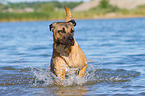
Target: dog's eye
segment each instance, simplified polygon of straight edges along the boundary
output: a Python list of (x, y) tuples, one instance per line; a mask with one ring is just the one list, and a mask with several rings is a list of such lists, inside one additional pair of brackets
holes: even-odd
[(74, 33), (74, 30), (71, 29), (71, 33)]
[(65, 31), (63, 30), (58, 30), (58, 33), (65, 33)]

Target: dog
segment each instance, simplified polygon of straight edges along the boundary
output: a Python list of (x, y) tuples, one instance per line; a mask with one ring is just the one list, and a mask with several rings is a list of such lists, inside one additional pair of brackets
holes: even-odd
[(55, 22), (50, 25), (49, 24), (50, 30), (51, 31), (52, 29), (53, 33), (53, 54), (51, 60), (51, 72), (52, 72), (58, 77), (62, 80), (64, 80), (66, 78), (66, 74), (69, 73), (74, 73), (79, 75), (79, 77), (83, 78), (85, 74), (85, 72), (87, 68), (87, 59), (84, 53), (79, 46), (74, 37), (74, 26), (76, 26), (76, 24), (75, 20), (71, 20), (71, 13), (68, 7), (65, 7), (66, 15), (66, 17), (65, 22)]

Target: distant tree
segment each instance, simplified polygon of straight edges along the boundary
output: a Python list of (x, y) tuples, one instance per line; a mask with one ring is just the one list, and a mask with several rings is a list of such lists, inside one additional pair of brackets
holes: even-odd
[(101, 0), (98, 6), (91, 9), (89, 10), (95, 11), (99, 14), (101, 14), (104, 13), (102, 14), (113, 12), (118, 12), (122, 9), (120, 9), (116, 6), (111, 5), (109, 2), (109, 0)]
[(99, 7), (102, 8), (108, 8), (110, 6), (109, 1), (110, 0), (101, 0), (99, 4)]
[(0, 7), (3, 6), (5, 6), (1, 3), (0, 2)]
[(7, 4), (8, 1), (6, 0), (0, 0), (0, 3)]
[(1, 12), (4, 6), (1, 2), (0, 4), (0, 10)]
[(54, 7), (54, 6), (47, 3), (46, 4), (42, 4), (41, 8), (40, 6), (40, 11), (43, 12), (47, 12), (45, 13), (49, 12), (53, 12), (55, 8)]
[(0, 3), (0, 12), (8, 9), (8, 6), (4, 4)]

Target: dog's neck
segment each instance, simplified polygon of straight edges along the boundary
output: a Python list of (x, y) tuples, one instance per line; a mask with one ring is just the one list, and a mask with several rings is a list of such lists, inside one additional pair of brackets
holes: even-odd
[(66, 56), (67, 58), (70, 54), (73, 46), (64, 45), (55, 43), (53, 45), (54, 50), (61, 56)]

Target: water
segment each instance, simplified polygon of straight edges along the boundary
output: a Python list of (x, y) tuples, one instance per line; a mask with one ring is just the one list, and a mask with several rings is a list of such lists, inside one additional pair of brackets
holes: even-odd
[[(88, 62), (88, 68), (85, 77), (82, 79), (75, 75), (71, 75), (66, 80), (62, 81), (56, 77), (48, 70), (52, 53), (52, 33), (48, 29), (48, 25), (56, 21), (23, 22), (12, 22), (0, 23), (0, 94), (3, 96), (18, 96), (22, 95), (30, 96), (34, 95), (37, 96), (70, 95), (80, 95), (115, 96), (121, 96), (119, 95), (128, 96), (145, 96), (145, 28), (145, 18), (136, 18), (134, 19), (121, 19), (87, 20), (76, 20), (77, 24), (75, 28), (75, 38), (78, 43), (86, 55)], [(63, 84), (61, 86), (60, 82)]]

